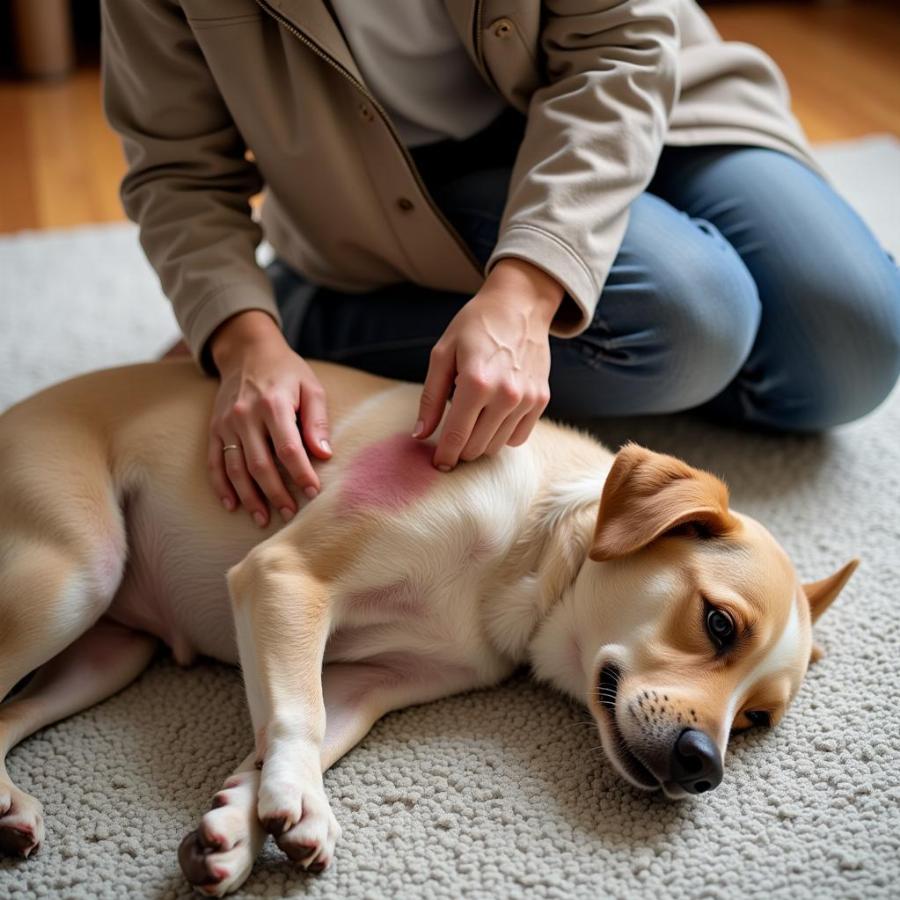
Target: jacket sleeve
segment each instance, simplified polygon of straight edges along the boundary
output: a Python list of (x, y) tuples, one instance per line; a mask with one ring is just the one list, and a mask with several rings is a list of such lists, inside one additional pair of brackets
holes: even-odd
[(281, 324), (269, 280), (256, 263), (255, 250), (262, 232), (252, 218), (249, 198), (263, 186), (255, 165), (247, 160), (246, 149), (178, 3), (171, 0), (102, 0), (102, 43), (104, 107), (109, 121), (122, 138), (128, 169), (120, 189), (126, 214), (139, 225), (141, 243), (173, 307), (178, 322), (195, 358), (209, 371), (215, 371), (204, 349), (211, 333), (225, 319), (243, 310), (262, 309)]
[(546, 60), (547, 83), (534, 92), (529, 103), (526, 132), (515, 163), (498, 242), (488, 263), (488, 271), (503, 257), (519, 257), (544, 269), (562, 284), (567, 294), (550, 331), (566, 338), (586, 329), (626, 230), (629, 205), (649, 184), (661, 153), (668, 121), (678, 93), (677, 53), (678, 48), (675, 0), (545, 0), (541, 44)]

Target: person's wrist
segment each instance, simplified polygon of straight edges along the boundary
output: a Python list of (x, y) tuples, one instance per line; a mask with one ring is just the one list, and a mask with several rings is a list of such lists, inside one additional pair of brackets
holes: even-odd
[(217, 327), (210, 338), (210, 353), (213, 361), (220, 373), (238, 364), (248, 350), (273, 343), (284, 343), (284, 338), (278, 326), (271, 316), (262, 310), (252, 309), (238, 313), (227, 319)]
[(559, 282), (542, 269), (524, 260), (510, 257), (499, 260), (488, 275), (484, 287), (491, 292), (498, 291), (509, 296), (514, 296), (517, 306), (528, 305), (542, 318), (546, 320), (548, 328), (565, 295), (565, 290)]

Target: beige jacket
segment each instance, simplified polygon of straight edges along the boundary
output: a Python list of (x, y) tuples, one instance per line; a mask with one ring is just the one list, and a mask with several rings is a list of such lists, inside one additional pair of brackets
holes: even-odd
[[(129, 169), (121, 187), (125, 210), (140, 226), (141, 240), (197, 359), (215, 326), (239, 311), (258, 307), (279, 320), (270, 284), (253, 253), (264, 232), (280, 257), (316, 283), (352, 292), (403, 281), (474, 295), (486, 274), (435, 205), (380, 104), (368, 91), (324, 0), (103, 0), (104, 98), (109, 121), (122, 136)], [(648, 186), (663, 145), (748, 144), (779, 149), (812, 164), (803, 135), (790, 113), (784, 80), (770, 58), (749, 44), (725, 43), (693, 0), (443, 0), (478, 72), (511, 104), (528, 115), (527, 130), (516, 161), (500, 235), (487, 269), (502, 257), (521, 257), (549, 272), (567, 291), (551, 332), (569, 337), (586, 328), (626, 229), (629, 205)], [(265, 186), (261, 226), (252, 220), (248, 199)]]

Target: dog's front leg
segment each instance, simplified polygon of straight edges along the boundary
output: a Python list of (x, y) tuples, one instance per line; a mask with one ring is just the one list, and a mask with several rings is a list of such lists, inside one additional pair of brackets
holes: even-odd
[(300, 550), (281, 536), (254, 549), (228, 576), (241, 664), (256, 738), (257, 764), (262, 766), (257, 809), (259, 820), (285, 853), (311, 871), (321, 871), (331, 863), (340, 829), (325, 795), (320, 760), (326, 722), (321, 677), (323, 657), (330, 624), (329, 586), (312, 574)]

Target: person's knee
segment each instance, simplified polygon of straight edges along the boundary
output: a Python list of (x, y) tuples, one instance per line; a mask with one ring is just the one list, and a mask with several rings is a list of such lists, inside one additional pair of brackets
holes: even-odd
[(855, 351), (846, 365), (848, 380), (853, 372), (860, 373), (858, 394), (844, 412), (843, 421), (851, 421), (872, 411), (884, 401), (892, 391), (900, 376), (900, 272), (896, 272), (892, 290), (888, 288), (877, 295), (870, 295), (869, 314), (860, 322), (860, 336), (855, 343)]
[(853, 281), (834, 284), (826, 294), (818, 293), (814, 298), (819, 322), (826, 321), (832, 323), (827, 334), (820, 334), (813, 350), (814, 358), (795, 362), (796, 387), (788, 391), (788, 402), (774, 406), (767, 415), (771, 425), (787, 430), (820, 431), (856, 420), (870, 413), (888, 397), (900, 377), (900, 273), (893, 271), (888, 279), (875, 280), (857, 276)]
[(723, 390), (733, 379), (750, 353), (760, 324), (761, 310), (757, 289), (752, 277), (731, 247), (711, 243), (695, 248), (692, 253), (670, 262), (668, 270), (659, 273), (661, 290), (665, 297), (663, 325), (666, 330), (669, 349), (665, 378), (677, 395), (673, 409), (687, 409), (703, 403)]
[(645, 195), (633, 207), (629, 231), (588, 330), (558, 349), (555, 367), (553, 413), (568, 416), (591, 416), (670, 413), (696, 407), (722, 391), (735, 376), (750, 353), (760, 323), (761, 307), (755, 282), (740, 257), (713, 226), (677, 213), (652, 195)]
[(799, 426), (804, 430), (821, 431), (857, 420), (875, 410), (889, 395), (897, 383), (900, 372), (900, 315), (892, 326), (883, 330), (871, 330), (867, 342), (847, 349), (828, 362), (828, 371), (821, 384), (812, 393), (807, 408), (799, 419)]

